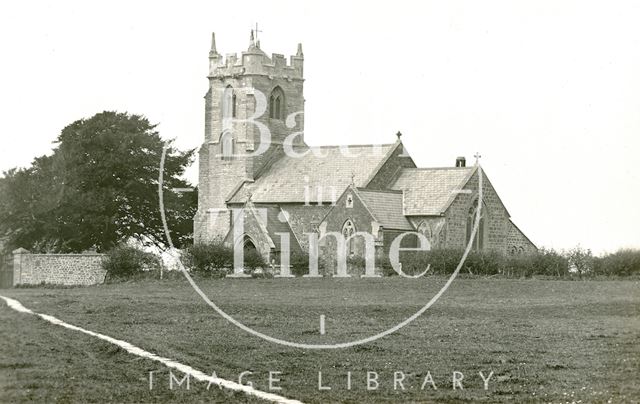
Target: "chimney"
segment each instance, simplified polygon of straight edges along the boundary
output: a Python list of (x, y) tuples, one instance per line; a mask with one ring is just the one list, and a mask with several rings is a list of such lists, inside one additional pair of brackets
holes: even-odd
[(465, 157), (461, 156), (459, 157), (457, 157), (456, 160), (455, 167), (466, 167), (466, 161)]

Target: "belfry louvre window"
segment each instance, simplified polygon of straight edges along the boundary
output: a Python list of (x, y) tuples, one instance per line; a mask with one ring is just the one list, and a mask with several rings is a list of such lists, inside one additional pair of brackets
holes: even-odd
[(222, 110), (223, 118), (235, 118), (237, 115), (237, 96), (232, 86), (230, 85), (225, 88), (223, 93), (222, 102)]
[(269, 117), (273, 119), (284, 119), (285, 113), (285, 105), (284, 92), (280, 87), (276, 87), (272, 92), (269, 99)]

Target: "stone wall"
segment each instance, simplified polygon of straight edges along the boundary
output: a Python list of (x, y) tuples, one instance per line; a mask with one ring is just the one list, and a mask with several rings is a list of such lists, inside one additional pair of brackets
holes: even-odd
[(102, 267), (103, 254), (90, 253), (82, 254), (32, 254), (23, 248), (13, 251), (13, 285), (36, 285), (40, 284), (77, 285), (91, 285), (104, 283), (106, 272)]
[(537, 251), (537, 247), (531, 242), (513, 222), (509, 221), (508, 227), (509, 229), (507, 235), (507, 252), (510, 254), (515, 254), (532, 253)]
[[(483, 174), (483, 205), (482, 209), (484, 220), (484, 249), (497, 251), (503, 253), (526, 253), (538, 251), (536, 247), (511, 221), (508, 212), (488, 178)], [(478, 191), (478, 173), (476, 172), (463, 188), (469, 190), (470, 194), (459, 194), (455, 199), (445, 214), (447, 222), (446, 227), (442, 230), (446, 231), (446, 248), (466, 248), (467, 236), (466, 222), (472, 205), (477, 203)]]
[[(509, 217), (507, 211), (491, 183), (483, 172), (483, 200), (482, 213), (484, 220), (483, 249), (497, 251), (507, 253), (506, 242), (506, 236), (508, 231)], [(459, 193), (445, 214), (447, 222), (446, 231), (446, 248), (465, 248), (467, 241), (467, 220), (472, 206), (477, 205), (478, 191), (478, 173), (477, 170), (463, 188), (472, 192), (468, 194)]]
[[(324, 219), (321, 225), (321, 236), (325, 236), (319, 241), (320, 253), (325, 265), (325, 275), (332, 275), (336, 273), (337, 269), (337, 243), (334, 237), (325, 235), (331, 231), (342, 235), (342, 229), (346, 220), (351, 220), (355, 228), (355, 232), (364, 232), (374, 235), (374, 245), (376, 258), (378, 258), (382, 252), (383, 244), (378, 238), (378, 225), (367, 208), (351, 187), (350, 187), (337, 199), (336, 204), (330, 212)], [(365, 257), (365, 239), (361, 236), (356, 236), (351, 241), (354, 245), (354, 255), (361, 257)], [(348, 273), (353, 276), (359, 276), (363, 274), (361, 270), (352, 271), (352, 268), (348, 268)], [(391, 233), (385, 232), (383, 237), (386, 242), (388, 236), (392, 241)], [(350, 206), (346, 202), (349, 196), (353, 202)], [(376, 272), (380, 273), (380, 269)]]

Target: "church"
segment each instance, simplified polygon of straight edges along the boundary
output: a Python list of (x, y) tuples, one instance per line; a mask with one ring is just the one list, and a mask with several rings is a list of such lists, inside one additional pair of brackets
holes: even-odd
[[(277, 264), (281, 253), (288, 243), (291, 252), (309, 252), (309, 234), (316, 234), (322, 241), (320, 247), (324, 256), (335, 256), (336, 241), (323, 235), (332, 232), (343, 234), (346, 240), (345, 247), (349, 256), (364, 256), (365, 239), (354, 234), (364, 232), (372, 234), (377, 256), (387, 253), (392, 241), (402, 233), (418, 232), (424, 235), (432, 248), (464, 248), (469, 241), (478, 203), (478, 163), (468, 165), (464, 157), (455, 158), (450, 167), (418, 168), (403, 146), (400, 133), (390, 135), (389, 144), (348, 145), (311, 147), (304, 140), (303, 53), (301, 44), (288, 60), (281, 54), (267, 55), (262, 49), (256, 33), (252, 31), (248, 49), (240, 55), (230, 53), (224, 57), (217, 51), (214, 33), (209, 54), (209, 84), (205, 99), (205, 139), (199, 151), (199, 185), (198, 210), (194, 219), (194, 242), (222, 241), (233, 248), (256, 249), (267, 262)], [(534, 252), (537, 248), (511, 220), (507, 209), (483, 171), (483, 190), (480, 225), (472, 243), (474, 250), (492, 250), (507, 254)]]

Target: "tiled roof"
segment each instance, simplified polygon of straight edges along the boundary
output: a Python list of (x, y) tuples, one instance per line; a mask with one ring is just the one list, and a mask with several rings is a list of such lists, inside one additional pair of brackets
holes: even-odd
[[(323, 189), (322, 202), (332, 202), (333, 196), (332, 186), (335, 190), (335, 198), (339, 197), (346, 188), (352, 183), (356, 186), (364, 186), (372, 173), (399, 143), (382, 145), (364, 145), (348, 146), (348, 151), (353, 157), (344, 152), (345, 146), (325, 146), (316, 148), (321, 152), (322, 156), (310, 153), (300, 158), (285, 155), (271, 164), (269, 168), (258, 178), (252, 183), (245, 183), (228, 201), (233, 203), (244, 202), (246, 191), (251, 194), (251, 201), (258, 203), (284, 203), (288, 202), (305, 203), (305, 186), (308, 186), (310, 203), (317, 203), (319, 198), (317, 190), (319, 185)], [(293, 149), (298, 153), (302, 153), (304, 149)]]
[[(286, 213), (282, 211), (280, 207), (276, 206), (267, 206), (267, 216), (266, 227), (270, 237), (274, 243), (276, 251), (281, 251), (281, 240), (280, 233), (288, 233), (290, 242), (290, 251), (300, 251), (300, 247), (296, 238), (286, 218)], [(284, 222), (279, 219), (285, 219)]]
[(357, 194), (367, 207), (376, 220), (385, 228), (389, 229), (404, 230), (413, 230), (414, 228), (403, 214), (402, 209), (402, 192), (392, 191), (387, 191), (371, 190), (359, 188)]
[(391, 189), (404, 191), (404, 215), (439, 215), (445, 211), (456, 196), (454, 191), (459, 190), (464, 186), (475, 170), (475, 167), (451, 167), (449, 168), (411, 168), (403, 169), (395, 182), (391, 185)]

